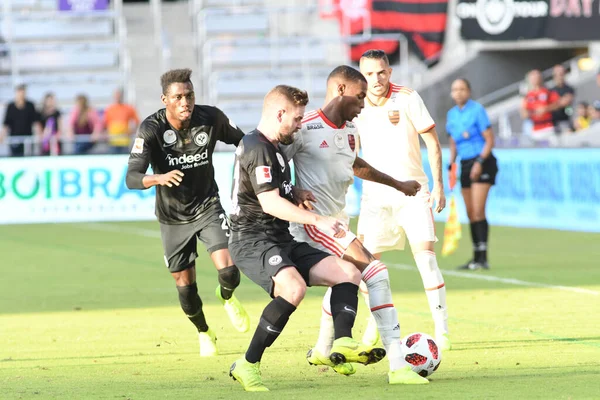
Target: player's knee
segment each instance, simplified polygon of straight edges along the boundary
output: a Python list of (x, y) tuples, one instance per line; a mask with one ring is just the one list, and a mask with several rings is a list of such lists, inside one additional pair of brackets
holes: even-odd
[(195, 262), (191, 262), (184, 270), (172, 273), (172, 275), (175, 280), (176, 286), (180, 287), (191, 285), (195, 283)]
[(361, 280), (361, 272), (357, 269), (355, 265), (345, 260), (341, 260), (340, 265), (342, 269), (345, 276), (345, 282), (350, 282), (359, 285)]
[(471, 212), (471, 216), (469, 218), (470, 221), (475, 222), (480, 221), (485, 219), (485, 211), (484, 209), (482, 210), (475, 210)]
[(238, 287), (240, 283), (240, 272), (237, 266), (233, 265), (222, 269), (218, 271), (218, 279), (219, 283), (222, 287), (227, 289), (232, 290)]
[(196, 315), (202, 306), (202, 302), (198, 294), (196, 282), (192, 284), (183, 286), (177, 286), (179, 297), (180, 304), (182, 309), (186, 315), (191, 316)]
[(275, 292), (276, 296), (280, 296), (293, 305), (298, 306), (303, 299), (306, 293), (306, 284), (303, 280), (299, 279), (291, 279), (287, 281), (277, 285)]

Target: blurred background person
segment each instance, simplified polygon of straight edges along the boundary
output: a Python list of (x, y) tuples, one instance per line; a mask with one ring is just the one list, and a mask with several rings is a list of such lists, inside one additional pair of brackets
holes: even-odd
[(529, 86), (529, 90), (522, 102), (521, 109), (521, 114), (522, 118), (531, 120), (533, 124), (531, 135), (532, 139), (536, 141), (547, 141), (551, 144), (556, 144), (557, 140), (554, 127), (552, 112), (560, 107), (559, 101), (561, 97), (555, 92), (550, 90), (544, 86), (542, 75), (539, 70), (533, 70), (528, 73), (527, 79)]
[[(102, 123), (96, 111), (89, 105), (87, 95), (80, 94), (76, 98), (76, 103), (69, 117), (68, 130), (69, 139), (75, 141), (75, 154), (85, 154), (89, 153), (101, 136)], [(90, 135), (87, 137), (83, 137), (79, 135)]]
[(62, 127), (61, 114), (57, 107), (55, 95), (52, 93), (47, 93), (44, 97), (40, 111), (40, 120), (42, 129), (41, 150), (41, 155), (59, 155), (61, 152), (61, 137)]
[(123, 102), (123, 93), (122, 89), (117, 89), (114, 93), (114, 103), (107, 108), (104, 113), (104, 122), (108, 135), (111, 153), (116, 154), (127, 154), (130, 148), (131, 138), (135, 133), (138, 125), (140, 121), (137, 113), (134, 107)]
[(600, 123), (600, 100), (597, 100), (588, 106), (588, 111), (590, 122), (590, 126), (593, 126), (599, 123)]
[(554, 87), (552, 90), (559, 95), (557, 109), (552, 112), (553, 123), (554, 123), (556, 134), (575, 131), (570, 117), (573, 115), (573, 107), (575, 92), (574, 88), (567, 84), (565, 80), (566, 71), (563, 65), (558, 64), (553, 67), (553, 75)]
[[(25, 138), (29, 137), (33, 139), (34, 133), (36, 138), (41, 138), (41, 133), (40, 120), (34, 104), (30, 101), (26, 99), (26, 86), (23, 83), (15, 88), (15, 96), (14, 101), (8, 104), (5, 115), (2, 130), (0, 133), (0, 144), (7, 136)], [(16, 157), (21, 157), (25, 155), (25, 147), (22, 141), (21, 143), (12, 143), (10, 146), (11, 152), (11, 156)], [(33, 156), (33, 146), (28, 149)]]
[(576, 116), (574, 119), (574, 127), (576, 131), (587, 129), (590, 125), (590, 117), (588, 111), (589, 103), (582, 101), (584, 102), (579, 102), (576, 108)]
[(494, 145), (494, 137), (487, 113), (483, 106), (471, 99), (471, 88), (469, 82), (465, 79), (457, 79), (451, 85), (451, 96), (456, 104), (447, 114), (447, 132), (449, 136), (450, 152), (450, 171), (458, 155), (461, 163), (460, 176), (461, 190), (470, 223), (470, 228), (474, 252), (473, 259), (458, 268), (461, 269), (476, 270), (481, 268), (489, 269), (487, 256), (489, 229), (485, 211), (489, 190), (494, 183), (498, 170), (496, 159), (492, 153)]

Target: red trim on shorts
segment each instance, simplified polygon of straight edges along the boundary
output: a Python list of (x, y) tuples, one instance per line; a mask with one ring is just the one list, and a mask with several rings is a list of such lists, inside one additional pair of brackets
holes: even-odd
[[(435, 222), (432, 209), (430, 207), (430, 216), (431, 214), (432, 225), (434, 229), (434, 236), (436, 236), (436, 229)], [(434, 254), (435, 256), (435, 253)]]
[(439, 289), (445, 286), (445, 283), (442, 283), (442, 284), (436, 287), (430, 288), (425, 288), (426, 291), (431, 291)]
[(342, 247), (331, 238), (319, 230), (315, 227), (310, 225), (304, 225), (304, 228), (309, 237), (315, 242), (320, 244), (337, 256), (342, 257), (345, 251)]
[(426, 250), (423, 250), (416, 252), (415, 255), (422, 253), (427, 253), (431, 255), (436, 256), (436, 253), (434, 251)]
[(382, 305), (371, 308), (371, 312), (373, 312), (381, 309), (394, 307), (394, 305), (392, 304), (382, 304)]
[(326, 313), (327, 315), (331, 316), (333, 315), (329, 312), (323, 307), (322, 306), (322, 311)]

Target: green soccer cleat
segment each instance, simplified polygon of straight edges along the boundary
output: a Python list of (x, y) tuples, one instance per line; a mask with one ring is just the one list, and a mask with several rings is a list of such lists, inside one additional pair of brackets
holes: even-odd
[(436, 338), (436, 342), (438, 346), (438, 347), (442, 352), (451, 350), (452, 347), (451, 342), (449, 338), (449, 334), (447, 333), (443, 333), (445, 334), (440, 335)]
[(356, 373), (356, 370), (352, 364), (348, 363), (343, 363), (336, 365), (326, 356), (322, 354), (315, 348), (309, 350), (306, 356), (307, 360), (310, 365), (320, 366), (319, 365), (331, 367), (334, 371), (342, 375), (348, 376)]
[(424, 384), (428, 384), (429, 380), (421, 376), (412, 370), (410, 366), (406, 366), (401, 368), (394, 371), (390, 371), (388, 374), (388, 380), (389, 384), (412, 384), (417, 385)]
[(368, 323), (365, 331), (362, 338), (362, 343), (368, 346), (375, 346), (379, 340), (380, 336), (375, 319), (372, 315), (368, 319)]
[(252, 392), (264, 392), (270, 390), (263, 384), (260, 369), (260, 362), (252, 364), (242, 357), (232, 364), (229, 375), (235, 381), (237, 381), (241, 384), (245, 391)]
[(248, 332), (250, 325), (250, 320), (249, 316), (237, 298), (233, 294), (230, 299), (226, 300), (222, 298), (221, 293), (221, 287), (222, 286), (218, 285), (215, 292), (216, 297), (220, 300), (223, 305), (228, 316), (232, 324), (236, 330), (243, 333)]
[(386, 353), (385, 349), (365, 345), (349, 337), (342, 337), (334, 341), (330, 356), (330, 360), (336, 365), (344, 363), (360, 363), (366, 365), (376, 363), (380, 361), (385, 357)]
[(209, 327), (209, 330), (205, 332), (199, 332), (199, 336), (200, 354), (201, 357), (210, 357), (218, 355), (218, 351), (216, 346), (216, 342), (217, 338), (213, 331)]

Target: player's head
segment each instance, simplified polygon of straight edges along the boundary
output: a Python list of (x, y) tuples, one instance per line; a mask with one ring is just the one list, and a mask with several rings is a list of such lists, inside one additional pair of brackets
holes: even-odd
[(15, 87), (15, 100), (18, 104), (19, 103), (25, 102), (26, 96), (26, 85), (24, 84), (20, 84)]
[(263, 109), (263, 113), (260, 126), (265, 126), (272, 132), (262, 132), (266, 134), (274, 134), (276, 139), (282, 144), (287, 145), (293, 143), (293, 134), (301, 128), (306, 106), (308, 102), (308, 96), (307, 92), (291, 86), (285, 85), (278, 85), (267, 93), (264, 100)]
[(327, 97), (329, 101), (335, 100), (340, 102), (338, 109), (344, 121), (351, 121), (359, 114), (364, 106), (364, 100), (366, 96), (367, 88), (367, 82), (365, 78), (359, 71), (352, 67), (346, 65), (342, 65), (335, 68), (329, 75), (327, 81)]
[(123, 102), (124, 94), (123, 89), (119, 88), (118, 88), (114, 91), (113, 95), (113, 99), (116, 104), (122, 104)]
[(543, 84), (543, 80), (542, 75), (540, 70), (534, 69), (535, 70), (531, 70), (528, 74), (528, 82), (531, 87), (536, 88), (541, 87)]
[(566, 70), (564, 66), (560, 64), (558, 64), (553, 67), (553, 73), (552, 71), (554, 82), (558, 85), (562, 85), (566, 82), (565, 81)]
[(451, 88), (451, 96), (454, 101), (460, 106), (464, 105), (468, 101), (471, 96), (471, 87), (469, 81), (464, 78), (458, 78), (452, 83)]
[(189, 69), (176, 69), (165, 72), (161, 77), (161, 81), (162, 91), (161, 100), (166, 107), (168, 119), (172, 121), (186, 122), (190, 120), (193, 112), (195, 101), (195, 97), (193, 85), (191, 81), (191, 75), (192, 71)]
[(361, 56), (360, 63), (360, 71), (365, 77), (368, 83), (368, 91), (373, 95), (379, 97), (384, 96), (388, 91), (392, 70), (389, 64), (389, 60), (386, 54), (383, 50), (372, 49), (367, 51)]

